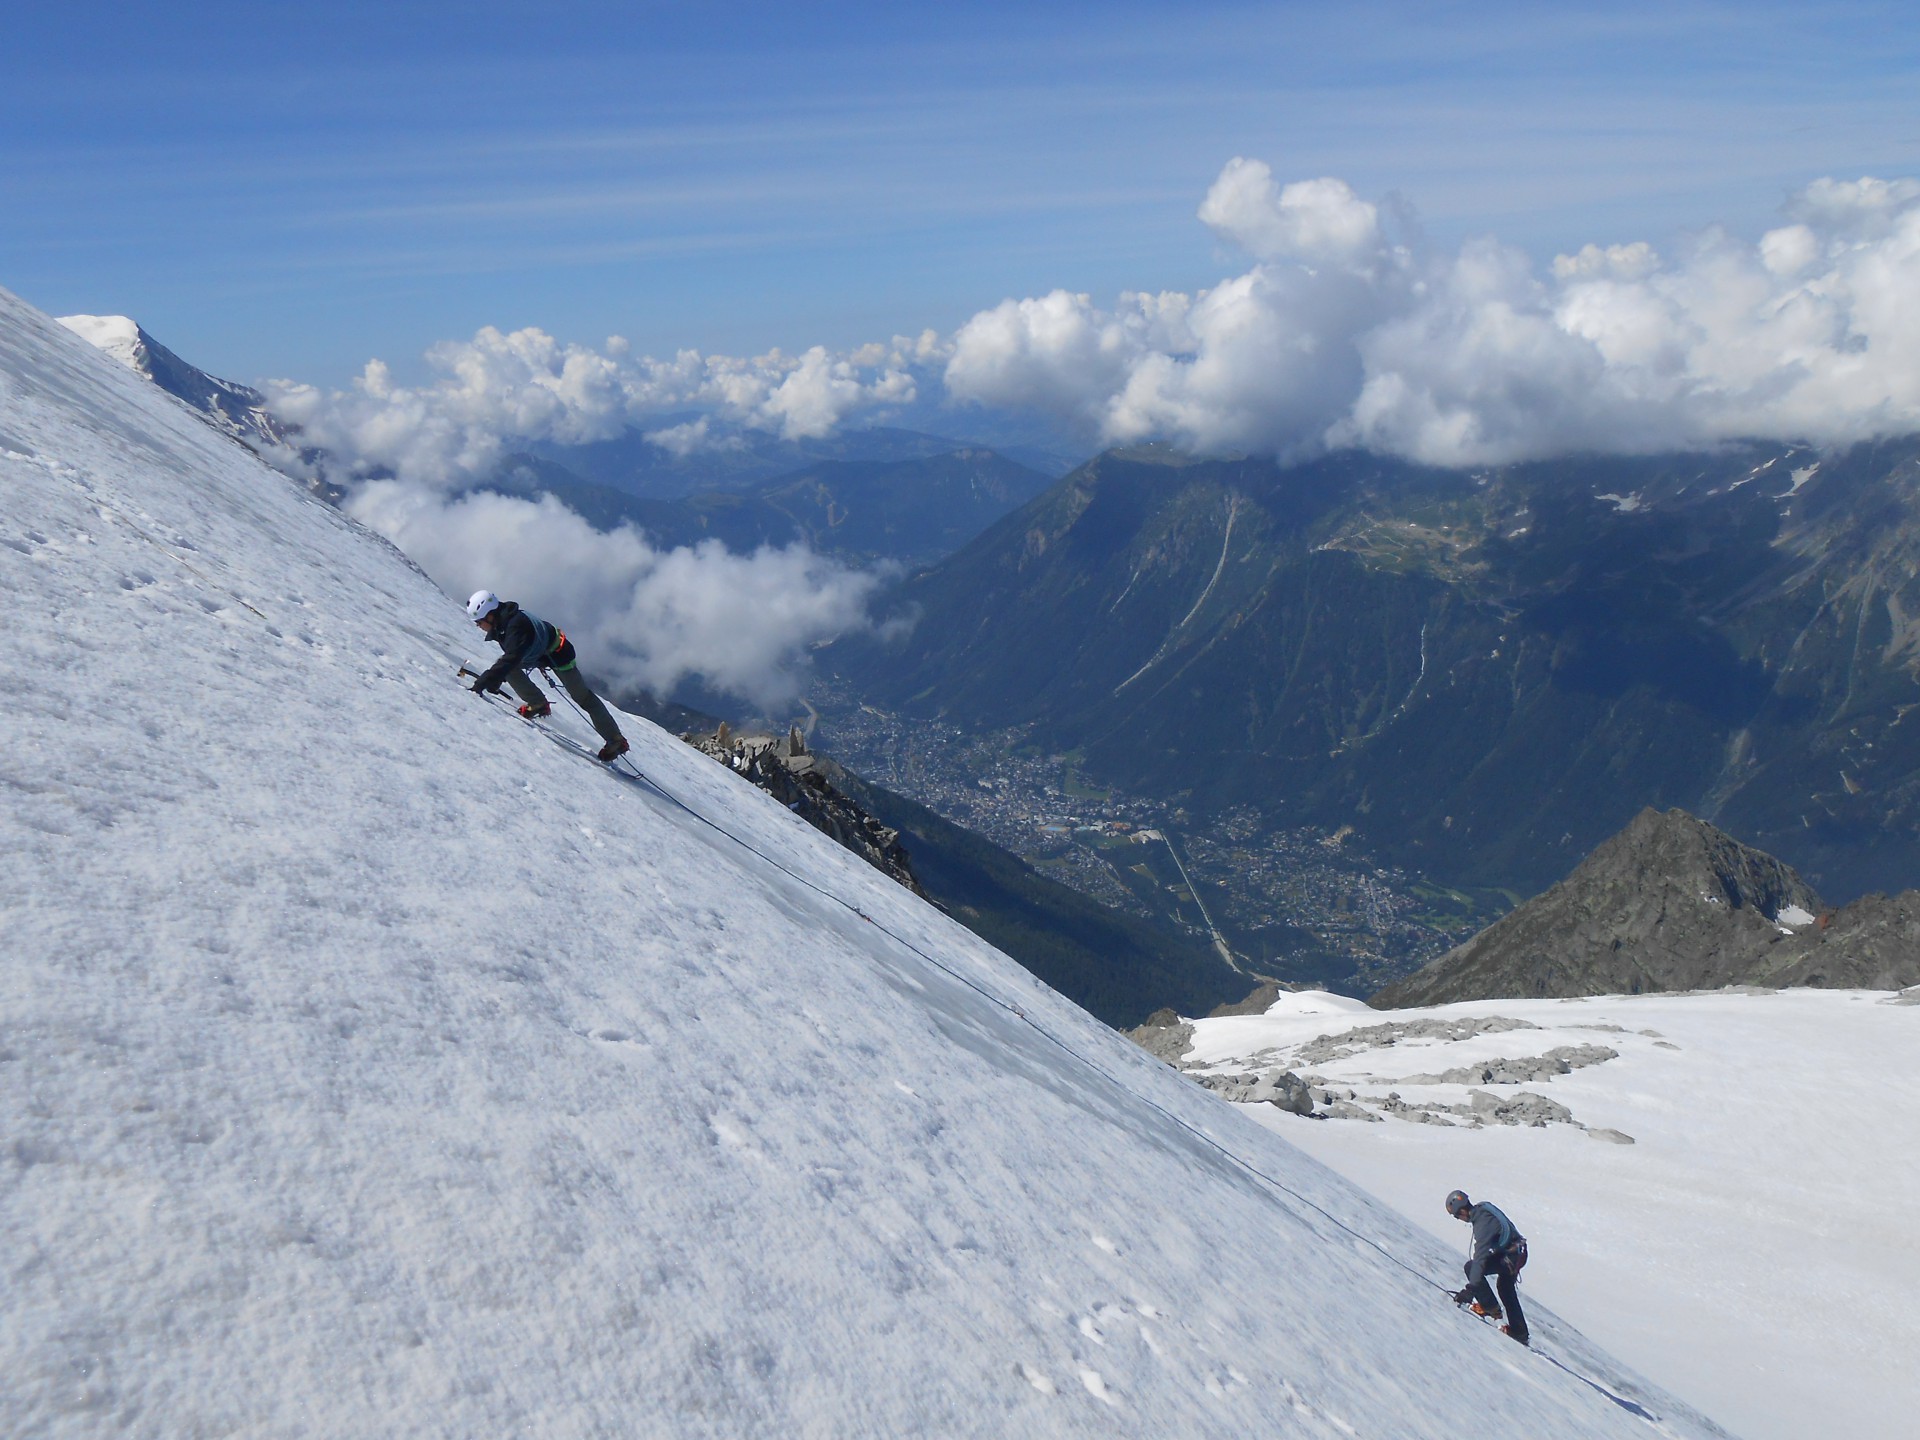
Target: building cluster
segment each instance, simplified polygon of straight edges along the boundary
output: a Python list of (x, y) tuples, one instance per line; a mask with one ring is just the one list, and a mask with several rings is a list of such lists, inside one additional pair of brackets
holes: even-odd
[(1399, 977), (1466, 937), (1475, 927), (1464, 918), (1456, 926), (1434, 917), (1407, 873), (1375, 864), (1348, 841), (1348, 832), (1304, 827), (1274, 829), (1250, 806), (1209, 817), (1190, 816), (1184, 809), (1081, 783), (1075, 756), (1044, 752), (1021, 728), (974, 736), (947, 722), (898, 716), (863, 705), (829, 681), (813, 697), (823, 722), (816, 741), (862, 777), (917, 801), (1027, 860), (1041, 872), (1131, 914), (1162, 917), (1204, 934), (1182, 876), (1170, 865), (1154, 864), (1171, 834), (1216, 924), (1253, 968), (1284, 964), (1305, 931), (1323, 956), (1372, 984)]

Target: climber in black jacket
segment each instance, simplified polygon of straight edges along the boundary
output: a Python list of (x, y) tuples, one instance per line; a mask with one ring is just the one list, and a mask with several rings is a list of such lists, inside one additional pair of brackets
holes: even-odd
[[(1527, 1260), (1527, 1242), (1501, 1210), (1487, 1202), (1473, 1203), (1464, 1191), (1455, 1190), (1446, 1197), (1446, 1209), (1457, 1219), (1472, 1224), (1471, 1251), (1465, 1267), (1467, 1285), (1453, 1296), (1457, 1304), (1471, 1304), (1476, 1313), (1498, 1320), (1506, 1318), (1502, 1331), (1524, 1345), (1529, 1343), (1529, 1334), (1517, 1291), (1518, 1273)], [(1497, 1279), (1500, 1294), (1497, 1302), (1487, 1278), (1490, 1274)]]
[(502, 647), (504, 655), (475, 680), (471, 688), (476, 693), (497, 692), (503, 680), (524, 700), (519, 713), (532, 720), (551, 713), (548, 700), (526, 673), (536, 666), (549, 668), (584, 713), (605, 743), (597, 758), (609, 763), (631, 747), (604, 705), (579, 675), (575, 650), (561, 630), (486, 590), (479, 590), (468, 600), (467, 611), (488, 638)]

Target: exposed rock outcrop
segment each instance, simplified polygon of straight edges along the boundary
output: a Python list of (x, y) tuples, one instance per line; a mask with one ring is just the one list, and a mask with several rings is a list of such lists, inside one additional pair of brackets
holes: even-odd
[(1150, 1054), (1177, 1068), (1181, 1067), (1183, 1058), (1192, 1047), (1194, 1028), (1191, 1022), (1183, 1020), (1171, 1008), (1164, 1008), (1151, 1015), (1139, 1026), (1125, 1032), (1126, 1036)]
[(1734, 984), (1894, 989), (1920, 982), (1920, 892), (1869, 896), (1832, 912), (1791, 868), (1684, 812), (1646, 809), (1623, 831), (1595, 850), (1568, 878), (1407, 979), (1380, 991), (1369, 1003), (1383, 1009), (1507, 997), (1554, 997), (1720, 988)]
[(1203, 1087), (1235, 1103), (1269, 1103), (1294, 1114), (1309, 1116), (1314, 1113), (1314, 1097), (1307, 1083), (1292, 1071), (1275, 1068), (1251, 1073), (1203, 1074), (1194, 1077)]
[(1618, 1058), (1619, 1052), (1604, 1046), (1558, 1046), (1541, 1056), (1512, 1059), (1502, 1058), (1480, 1064), (1458, 1067), (1432, 1074), (1416, 1074), (1403, 1077), (1402, 1084), (1463, 1084), (1472, 1085), (1529, 1083), (1548, 1079), (1591, 1065)]
[(1278, 999), (1283, 992), (1296, 991), (1304, 987), (1296, 986), (1273, 980), (1265, 980), (1241, 1001), (1219, 1005), (1209, 1012), (1207, 1018), (1260, 1015), (1265, 1013)]
[(1405, 1039), (1451, 1042), (1469, 1039), (1475, 1036), (1539, 1028), (1531, 1022), (1506, 1016), (1487, 1016), (1450, 1019), (1425, 1018), (1409, 1021), (1393, 1021), (1345, 1030), (1337, 1034), (1319, 1036), (1298, 1049), (1297, 1058), (1307, 1064), (1324, 1064), (1374, 1049), (1390, 1047)]
[(829, 758), (811, 753), (796, 728), (785, 737), (736, 734), (725, 723), (709, 734), (685, 734), (682, 739), (769, 793), (799, 816), (922, 898), (929, 898), (913, 872), (898, 831), (881, 823), (838, 789), (833, 781), (844, 771)]

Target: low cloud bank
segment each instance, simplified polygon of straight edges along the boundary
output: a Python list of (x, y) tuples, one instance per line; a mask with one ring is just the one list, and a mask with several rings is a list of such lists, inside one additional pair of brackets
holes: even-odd
[[(586, 667), (618, 688), (639, 687), (665, 697), (688, 675), (770, 709), (802, 690), (810, 646), (869, 625), (867, 605), (884, 574), (849, 569), (799, 546), (734, 555), (717, 542), (666, 550), (629, 525), (604, 533), (550, 496), (535, 502), (471, 489), (492, 475), (512, 443), (533, 439), (575, 444), (618, 436), (628, 425), (660, 424), (650, 438), (679, 454), (729, 442), (730, 427), (757, 427), (791, 439), (828, 435), (851, 416), (915, 398), (908, 370), (935, 344), (930, 336), (834, 358), (818, 347), (794, 358), (775, 352), (746, 361), (684, 352), (669, 361), (633, 357), (617, 337), (603, 351), (559, 342), (536, 328), (509, 333), (486, 327), (470, 341), (437, 344), (426, 357), (439, 378), (421, 387), (398, 386), (384, 363), (372, 361), (349, 391), (331, 393), (285, 381), (270, 386), (272, 409), (301, 427), (301, 442), (323, 451), (328, 478), (347, 483), (346, 510), (393, 541), (454, 596), (486, 586), (559, 623), (579, 643)], [(664, 425), (660, 416), (704, 410), (699, 419)]]
[[(835, 356), (818, 346), (795, 358), (776, 350), (750, 360), (682, 351), (670, 360), (632, 356), (626, 341), (614, 336), (602, 350), (561, 342), (534, 327), (508, 333), (486, 326), (469, 341), (437, 343), (425, 356), (438, 378), (422, 386), (398, 386), (384, 361), (372, 360), (348, 391), (328, 391), (292, 381), (269, 381), (266, 390), (274, 413), (302, 427), (303, 438), (360, 472), (385, 471), (428, 486), (454, 487), (490, 473), (512, 440), (543, 440), (566, 444), (614, 438), (635, 425), (664, 447), (682, 454), (725, 441), (725, 427), (758, 429), (792, 440), (829, 436), (850, 419), (916, 399), (915, 369), (942, 355), (932, 333)], [(672, 419), (699, 411), (699, 420)]]
[(1838, 444), (1920, 429), (1920, 181), (1818, 180), (1790, 200), (1784, 225), (1751, 244), (1709, 228), (1668, 258), (1646, 243), (1587, 247), (1539, 272), (1527, 256), (1488, 237), (1439, 254), (1403, 233), (1411, 226), (1331, 177), (1279, 185), (1266, 164), (1239, 158), (1226, 165), (1200, 207), (1199, 219), (1255, 261), (1250, 269), (1202, 293), (1127, 293), (1109, 310), (1068, 292), (1006, 302), (971, 319), (955, 336), (944, 379), (950, 396), (993, 406), (1037, 406), (1076, 422), (1105, 444), (1163, 438), (1193, 452), (1252, 451), (1290, 456), (1352, 446), (1448, 466), (1500, 462), (1575, 452), (1653, 452), (1752, 436)]
[(883, 576), (845, 569), (799, 546), (732, 554), (715, 541), (688, 548), (660, 550), (630, 526), (602, 533), (550, 496), (534, 501), (481, 491), (453, 497), (404, 481), (375, 481), (357, 487), (347, 502), (351, 514), (395, 542), (449, 593), (462, 596), (485, 586), (562, 626), (580, 650), (584, 668), (620, 689), (639, 686), (663, 697), (691, 673), (767, 708), (790, 699), (803, 686), (806, 647), (835, 635), (868, 627), (868, 604)]
[(600, 350), (560, 342), (539, 330), (483, 331), (428, 351), (435, 380), (406, 388), (375, 360), (346, 392), (283, 382), (270, 386), (271, 405), (316, 443), (357, 467), (448, 488), (487, 472), (515, 439), (579, 442), (614, 437), (630, 424), (679, 456), (734, 443), (743, 429), (814, 439), (929, 398), (1046, 415), (1074, 426), (1093, 445), (1160, 439), (1197, 453), (1256, 452), (1290, 457), (1350, 446), (1453, 466), (1578, 452), (1652, 452), (1753, 436), (1839, 444), (1920, 429), (1920, 181), (1818, 180), (1788, 200), (1783, 224), (1752, 243), (1708, 227), (1665, 255), (1646, 242), (1588, 246), (1541, 266), (1490, 236), (1445, 253), (1425, 244), (1406, 208), (1372, 202), (1335, 177), (1280, 183), (1266, 163), (1239, 157), (1225, 166), (1200, 205), (1197, 218), (1252, 265), (1200, 293), (1130, 291), (1109, 307), (1068, 291), (1001, 302), (944, 338), (931, 331), (839, 354), (637, 357), (617, 337)]

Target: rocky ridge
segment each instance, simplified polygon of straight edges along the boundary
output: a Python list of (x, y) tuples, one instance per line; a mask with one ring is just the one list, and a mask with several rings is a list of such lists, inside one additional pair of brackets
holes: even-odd
[(1555, 997), (1709, 989), (1735, 985), (1894, 989), (1920, 982), (1920, 892), (1867, 896), (1834, 911), (1792, 868), (1683, 811), (1644, 809), (1624, 830), (1601, 845), (1564, 880), (1412, 976), (1378, 992), (1369, 1002), (1381, 1010), (1504, 997)]
[(736, 772), (834, 840), (923, 899), (929, 898), (915, 875), (898, 831), (881, 823), (841, 791), (834, 782), (841, 768), (827, 757), (811, 753), (797, 727), (784, 737), (761, 734), (736, 734), (723, 722), (713, 733), (687, 733), (681, 739)]
[(269, 413), (264, 395), (250, 387), (213, 376), (184, 361), (126, 316), (73, 315), (60, 318), (60, 323), (191, 408), (210, 426), (260, 453), (297, 450), (296, 429)]
[[(1387, 1077), (1364, 1071), (1331, 1076), (1324, 1069), (1355, 1059), (1392, 1052), (1405, 1040), (1421, 1047), (1458, 1044), (1483, 1037), (1540, 1028), (1530, 1022), (1503, 1016), (1416, 1019), (1330, 1031), (1284, 1049), (1270, 1048), (1225, 1064), (1192, 1059), (1195, 1024), (1165, 1009), (1127, 1034), (1134, 1042), (1220, 1097), (1234, 1103), (1267, 1104), (1303, 1117), (1376, 1123), (1389, 1118), (1405, 1122), (1479, 1129), (1492, 1125), (1541, 1127), (1564, 1124), (1608, 1143), (1632, 1144), (1632, 1137), (1612, 1128), (1587, 1126), (1564, 1104), (1529, 1090), (1494, 1090), (1485, 1087), (1548, 1082), (1579, 1069), (1620, 1058), (1612, 1046), (1593, 1044), (1555, 1046), (1538, 1055), (1498, 1056), (1436, 1072)], [(1212, 1016), (1260, 1013), (1241, 1006), (1223, 1006)], [(1399, 1087), (1439, 1092), (1408, 1098)]]

